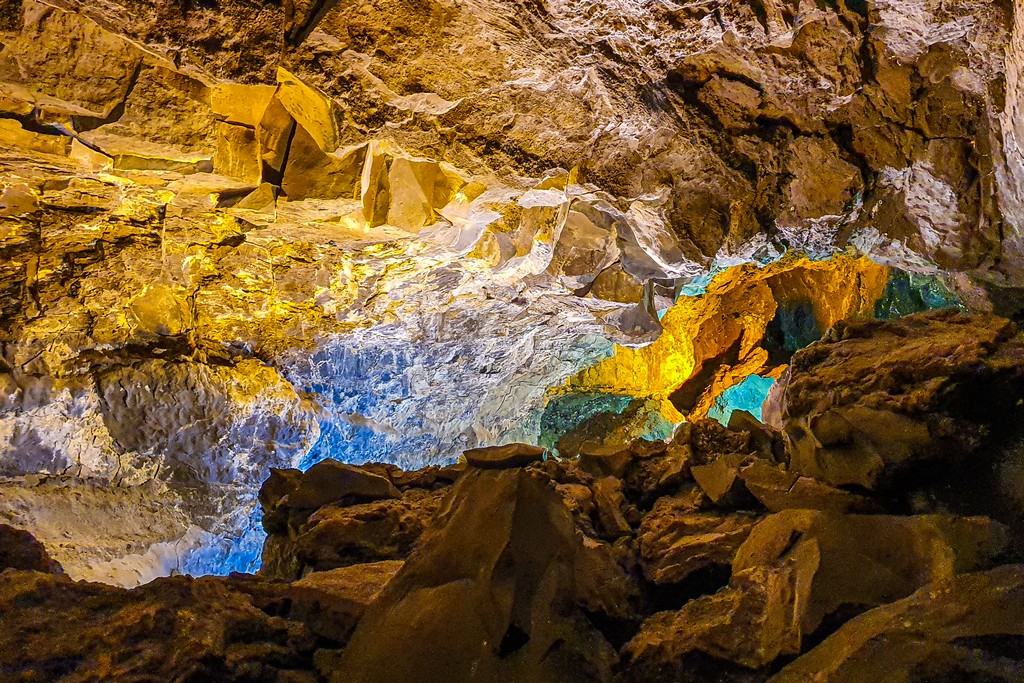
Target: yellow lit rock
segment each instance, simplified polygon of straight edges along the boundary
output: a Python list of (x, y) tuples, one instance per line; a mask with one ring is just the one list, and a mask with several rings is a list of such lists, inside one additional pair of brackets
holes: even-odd
[(840, 319), (870, 315), (877, 300), (882, 296), (889, 270), (865, 258), (838, 255), (826, 261), (814, 261), (792, 256), (765, 267), (742, 265), (717, 274), (703, 295), (681, 298), (662, 318), (663, 333), (656, 342), (638, 349), (616, 346), (614, 356), (574, 376), (563, 390), (583, 392), (594, 391), (668, 401), (690, 417), (706, 415), (716, 396), (748, 375), (765, 370), (770, 356), (762, 346), (766, 330), (779, 309), (778, 301), (810, 304), (822, 332)]
[(254, 128), (259, 125), (267, 108), (277, 89), (271, 85), (247, 85), (231, 83), (221, 83), (212, 88), (211, 96), (212, 110), (216, 117), (228, 123)]
[(436, 162), (426, 160), (403, 158), (397, 158), (392, 161), (389, 171), (389, 185), (392, 189), (388, 215), (388, 223), (397, 227), (414, 230), (433, 222), (433, 203), (434, 187), (438, 174), (438, 167)]
[(316, 144), (323, 152), (334, 152), (340, 145), (340, 136), (335, 107), (331, 99), (301, 81), (284, 68), (278, 68), (278, 86), (276, 97), (285, 109), (301, 127), (305, 129)]
[(129, 309), (139, 330), (146, 333), (162, 336), (172, 336), (180, 334), (184, 327), (185, 315), (183, 302), (174, 292), (171, 288), (164, 285), (153, 285), (146, 288), (130, 302)]
[(214, 171), (219, 174), (236, 178), (257, 184), (261, 181), (262, 169), (259, 146), (255, 130), (248, 127), (221, 122), (217, 124), (217, 148), (213, 159)]
[(71, 149), (72, 138), (64, 136), (44, 135), (25, 130), (16, 120), (8, 119), (0, 119), (0, 146), (8, 146), (38, 152), (63, 156), (67, 156)]

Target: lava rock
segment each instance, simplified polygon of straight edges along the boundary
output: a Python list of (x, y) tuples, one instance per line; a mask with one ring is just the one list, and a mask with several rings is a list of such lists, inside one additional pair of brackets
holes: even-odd
[(738, 475), (748, 492), (771, 512), (777, 512), (787, 509), (803, 509), (842, 512), (866, 512), (873, 511), (879, 507), (877, 503), (868, 498), (795, 473), (785, 471), (778, 466), (762, 460), (755, 460), (738, 471)]
[(907, 598), (873, 609), (847, 622), (821, 644), (786, 666), (771, 679), (771, 683), (796, 683), (811, 680), (827, 683), (856, 683), (930, 681), (977, 681), (1012, 683), (1019, 681), (1024, 670), (1024, 621), (1021, 617), (1021, 607), (1024, 603), (1024, 565), (1007, 565), (986, 572), (967, 574), (924, 586)]
[(702, 490), (713, 503), (733, 507), (741, 507), (745, 499), (749, 498), (744, 482), (740, 475), (740, 469), (752, 462), (754, 457), (740, 453), (734, 453), (721, 456), (715, 459), (708, 464), (691, 467), (692, 476)]
[(514, 443), (501, 446), (471, 449), (463, 452), (467, 462), (470, 466), (482, 469), (506, 469), (523, 467), (542, 460), (547, 452), (546, 448), (520, 443)]
[(355, 564), (385, 560), (404, 559), (411, 551), (441, 504), (445, 492), (412, 489), (399, 498), (382, 500), (342, 507), (327, 506), (313, 513), (294, 532), (293, 552), (301, 567), (321, 571)]
[(801, 653), (804, 636), (815, 632), (826, 616), (845, 606), (867, 608), (904, 597), (927, 583), (952, 579), (957, 573), (988, 567), (1005, 547), (1005, 529), (987, 519), (940, 516), (906, 517), (839, 515), (797, 510), (774, 514), (757, 524), (735, 554), (729, 586), (712, 595), (692, 600), (677, 611), (661, 612), (647, 619), (636, 636), (624, 647), (629, 674), (633, 679), (674, 677), (692, 656), (701, 655), (726, 660), (754, 670), (762, 670), (780, 657)]
[(611, 560), (589, 555), (605, 567), (604, 572), (579, 572), (589, 551), (573, 525), (572, 518), (546, 477), (537, 472), (519, 468), (504, 470), (478, 469), (467, 473), (451, 491), (435, 525), (425, 535), (418, 550), (367, 611), (330, 679), (336, 682), (474, 680), (610, 680), (616, 652), (577, 605), (622, 604), (628, 602), (622, 571)]
[(637, 535), (640, 547), (640, 559), (645, 579), (657, 584), (679, 583), (696, 571), (715, 565), (730, 567), (737, 551), (746, 539), (757, 520), (756, 515), (743, 513), (725, 514), (698, 511), (692, 499), (665, 497), (658, 500), (651, 512), (644, 516)]
[(45, 547), (30, 532), (0, 523), (0, 571), (6, 569), (29, 570), (55, 574), (63, 574), (63, 569), (59, 563), (51, 559)]
[(296, 488), (288, 496), (287, 507), (292, 508), (318, 508), (328, 504), (348, 500), (368, 501), (401, 497), (401, 494), (388, 478), (373, 473), (365, 469), (331, 460), (325, 460), (310, 467), (302, 476)]
[(0, 573), (0, 617), (6, 627), (0, 633), (0, 670), (6, 680), (31, 680), (80, 682), (103, 680), (284, 680), (310, 680), (317, 641), (304, 624), (269, 615), (254, 604), (254, 597), (232, 586), (232, 580), (219, 577), (165, 577), (132, 590), (85, 582), (74, 582), (65, 577), (35, 572), (10, 571)]
[(889, 322), (846, 322), (838, 324), (823, 340), (795, 355), (785, 393), (784, 419), (791, 471), (835, 485), (854, 485), (870, 489), (886, 488), (913, 468), (929, 462), (963, 463), (974, 454), (983, 454), (995, 435), (1004, 432), (1020, 419), (1024, 394), (1024, 337), (1012, 322), (993, 316), (966, 316), (954, 311), (936, 311)]

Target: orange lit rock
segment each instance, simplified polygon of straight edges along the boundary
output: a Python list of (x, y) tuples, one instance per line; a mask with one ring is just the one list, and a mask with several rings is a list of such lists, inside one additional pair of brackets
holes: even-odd
[(799, 302), (811, 305), (821, 333), (840, 319), (869, 316), (885, 288), (888, 269), (865, 258), (838, 255), (822, 262), (790, 257), (765, 267), (744, 265), (719, 273), (701, 296), (681, 298), (662, 318), (663, 333), (653, 344), (637, 349), (617, 345), (614, 356), (572, 378), (564, 388), (569, 391), (594, 391), (630, 395), (668, 402), (690, 417), (704, 416), (720, 393), (748, 375), (765, 371), (770, 356), (762, 346), (767, 328), (779, 309), (779, 302)]

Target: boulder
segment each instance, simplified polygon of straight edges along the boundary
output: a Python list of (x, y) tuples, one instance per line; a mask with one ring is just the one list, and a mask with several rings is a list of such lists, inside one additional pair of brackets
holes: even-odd
[(835, 485), (855, 485), (870, 489), (886, 488), (915, 468), (928, 463), (964, 463), (975, 454), (985, 458), (985, 448), (1020, 419), (1024, 394), (1024, 336), (1011, 321), (992, 316), (965, 316), (956, 311), (944, 310), (905, 317), (897, 321), (840, 322), (821, 341), (795, 354), (785, 391), (783, 417), (791, 471)]
[(818, 646), (786, 666), (771, 679), (771, 683), (800, 683), (811, 680), (821, 683), (873, 683), (880, 681), (903, 683), (934, 681), (976, 681), (1012, 683), (1022, 680), (1024, 669), (1024, 620), (1020, 617), (1024, 598), (1024, 565), (1007, 565), (986, 572), (967, 574), (924, 586), (909, 597), (868, 611), (849, 621)]
[(543, 473), (518, 468), (505, 470), (470, 469), (449, 493), (436, 522), (423, 537), (420, 547), (367, 611), (330, 678), (337, 682), (403, 681), (580, 680), (609, 680), (616, 657), (614, 649), (584, 614), (581, 604), (591, 611), (621, 610), (629, 601), (628, 582), (609, 554), (594, 550), (607, 546), (586, 541), (574, 528), (572, 517)]
[(414, 488), (398, 498), (381, 500), (343, 507), (327, 506), (313, 513), (294, 532), (293, 552), (301, 567), (319, 571), (361, 563), (385, 560), (404, 559), (411, 551), (441, 504), (445, 491), (430, 492)]
[(467, 463), (472, 467), (483, 469), (504, 469), (524, 467), (538, 461), (542, 460), (547, 452), (546, 448), (520, 443), (514, 443), (500, 446), (470, 449), (464, 452)]
[(368, 501), (391, 498), (398, 498), (402, 495), (387, 478), (370, 472), (364, 468), (345, 464), (334, 460), (325, 460), (312, 466), (303, 474), (296, 487), (288, 496), (287, 508), (317, 508), (347, 499), (352, 500)]
[(946, 515), (893, 516), (885, 515), (844, 515), (806, 510), (790, 510), (769, 516), (756, 525), (736, 554), (733, 564), (734, 576), (757, 567), (779, 566), (797, 547), (813, 544), (817, 557), (816, 568), (801, 592), (806, 602), (798, 617), (801, 633), (810, 634), (821, 624), (824, 618), (842, 606), (869, 607), (905, 597), (926, 583), (948, 579), (957, 574), (986, 568), (1007, 549), (1006, 528), (984, 517), (964, 518)]
[(61, 565), (50, 557), (46, 549), (30, 532), (4, 524), (0, 524), (0, 571), (7, 569), (28, 570), (56, 574), (64, 573)]
[(615, 538), (630, 534), (632, 529), (623, 512), (626, 502), (622, 492), (622, 484), (620, 480), (613, 477), (605, 477), (594, 481), (592, 489), (599, 523), (606, 537)]
[(667, 445), (660, 442), (643, 442), (632, 446), (634, 457), (626, 467), (623, 480), (628, 497), (644, 507), (650, 507), (659, 496), (675, 494), (689, 476), (694, 454), (689, 444), (674, 442)]
[(738, 471), (738, 475), (748, 492), (771, 512), (777, 512), (787, 509), (803, 509), (842, 512), (864, 512), (873, 511), (878, 505), (868, 498), (795, 473), (785, 471), (779, 467), (763, 460), (755, 460)]
[(744, 482), (740, 475), (740, 469), (755, 459), (751, 456), (740, 453), (733, 453), (718, 457), (706, 465), (692, 466), (691, 472), (694, 479), (702, 490), (713, 503), (734, 507), (742, 506), (745, 499), (749, 499)]
[(358, 564), (326, 571), (313, 572), (299, 580), (289, 584), (283, 593), (289, 601), (288, 618), (305, 624), (314, 634), (341, 644), (346, 642), (366, 609), (403, 565), (402, 561), (389, 560), (377, 562)]
[(664, 497), (658, 500), (651, 512), (643, 517), (637, 536), (639, 541), (641, 565), (645, 579), (657, 584), (679, 583), (696, 571), (713, 566), (728, 566), (732, 564), (736, 552), (746, 539), (757, 520), (752, 514), (724, 514), (698, 511), (691, 498)]
[(663, 678), (667, 672), (679, 672), (693, 655), (712, 657), (760, 671), (781, 656), (800, 653), (804, 637), (815, 632), (828, 615), (842, 609), (865, 609), (905, 597), (927, 583), (951, 580), (956, 574), (987, 567), (1005, 548), (1005, 529), (985, 518), (959, 518), (948, 516), (905, 517), (841, 515), (798, 509), (772, 515), (757, 524), (735, 554), (729, 587), (689, 602), (681, 610), (658, 613), (647, 619), (624, 651), (632, 679)]

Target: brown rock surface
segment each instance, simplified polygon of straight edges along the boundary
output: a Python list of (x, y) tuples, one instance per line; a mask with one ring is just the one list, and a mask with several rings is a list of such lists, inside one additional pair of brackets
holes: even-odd
[(1024, 664), (1024, 622), (1021, 618), (1021, 607), (1024, 602), (1024, 565), (1008, 565), (982, 573), (968, 574), (925, 586), (907, 598), (869, 611), (849, 621), (820, 645), (785, 667), (771, 679), (772, 683), (785, 683), (812, 680), (825, 682), (864, 683), (883, 680), (901, 683), (916, 681), (959, 681), (978, 680), (1009, 683), (1020, 680)]
[(413, 548), (439, 506), (445, 491), (429, 492), (414, 490), (397, 499), (340, 507), (325, 507), (313, 513), (299, 528), (294, 540), (294, 553), (301, 565), (317, 571), (364, 562), (405, 558)]
[(27, 531), (9, 526), (5, 524), (0, 524), (0, 571), (10, 569), (36, 571), (57, 574), (63, 573), (60, 564), (51, 559), (42, 543), (37, 540)]
[(944, 462), (951, 468), (969, 458), (984, 457), (986, 451), (1021, 415), (1020, 399), (1024, 394), (1024, 337), (1011, 321), (994, 317), (969, 317), (946, 311), (911, 316), (894, 322), (841, 323), (824, 340), (795, 355), (784, 397), (785, 431), (789, 442), (790, 470), (835, 485), (855, 485), (871, 489), (887, 487), (903, 474), (927, 462)]
[(645, 620), (639, 633), (625, 646), (629, 675), (635, 680), (671, 678), (683, 674), (692, 658), (711, 657), (754, 669), (763, 669), (781, 656), (800, 654), (804, 637), (813, 633), (827, 616), (841, 607), (862, 609), (905, 597), (925, 584), (951, 580), (956, 574), (989, 566), (1005, 547), (1005, 529), (985, 518), (845, 516), (798, 510), (775, 514), (757, 524), (735, 554), (731, 584), (715, 594), (691, 600), (681, 610), (661, 612)]
[[(467, 473), (448, 495), (437, 525), (423, 538), (421, 546), (367, 612), (331, 678), (337, 681), (410, 681), (515, 679), (520, 680), (609, 680), (616, 652), (584, 617), (580, 605), (593, 609), (603, 603), (624, 604), (623, 581), (593, 580), (602, 575), (589, 566), (586, 580), (578, 573), (590, 551), (575, 530), (568, 511), (546, 481), (529, 470), (479, 471)], [(610, 578), (621, 572), (613, 563)]]
[(463, 453), (467, 462), (470, 466), (482, 469), (503, 469), (523, 467), (541, 460), (547, 452), (545, 448), (521, 443), (516, 443), (499, 446), (467, 450)]
[(325, 460), (313, 466), (303, 473), (297, 486), (288, 495), (287, 506), (291, 508), (301, 508), (316, 509), (332, 503), (348, 500), (372, 501), (382, 499), (397, 498), (401, 495), (388, 478), (371, 473), (365, 469), (330, 460)]
[(10, 680), (47, 680), (78, 681), (146, 679), (176, 680), (278, 680), (276, 676), (298, 676), (295, 680), (309, 680), (316, 640), (303, 624), (269, 615), (254, 605), (254, 599), (221, 578), (170, 577), (158, 580), (132, 591), (33, 572), (12, 571), (0, 574), (0, 614), (6, 627), (0, 635), (0, 669)]
[(637, 534), (640, 547), (640, 558), (645, 578), (654, 583), (678, 583), (694, 572), (714, 565), (731, 566), (736, 553), (746, 539), (757, 520), (753, 514), (724, 514), (696, 511), (687, 499), (664, 497), (658, 500), (651, 512), (644, 516)]

